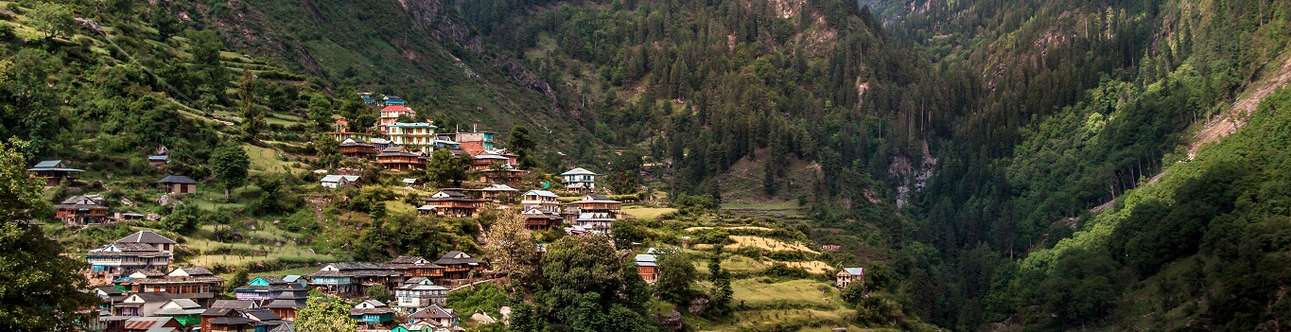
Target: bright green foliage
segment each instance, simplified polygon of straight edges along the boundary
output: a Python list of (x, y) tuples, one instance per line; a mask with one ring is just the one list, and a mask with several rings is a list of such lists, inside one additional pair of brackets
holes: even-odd
[(74, 19), (74, 14), (71, 6), (66, 4), (51, 1), (49, 2), (36, 2), (29, 13), (31, 20), (31, 24), (38, 30), (44, 34), (46, 39), (50, 39), (56, 37), (67, 36), (73, 33), (76, 28), (76, 23)]
[(27, 143), (11, 139), (7, 144), (0, 144), (0, 286), (0, 299), (6, 305), (0, 306), (0, 330), (21, 331), (32, 331), (54, 329), (67, 331), (96, 317), (77, 315), (79, 308), (94, 303), (93, 295), (80, 291), (88, 286), (78, 270), (85, 264), (61, 254), (62, 248), (58, 243), (45, 237), (37, 222), (49, 215), (49, 205), (42, 198), (39, 185), (27, 175), (24, 169), (25, 159), (18, 151)]
[(447, 149), (440, 149), (435, 151), (427, 162), (426, 167), (427, 176), (434, 185), (441, 188), (460, 186), (462, 181), (466, 179), (470, 164), (466, 158), (453, 156)]
[(452, 308), (457, 312), (468, 313), (473, 313), (479, 311), (483, 311), (494, 317), (501, 317), (499, 310), (502, 306), (506, 306), (510, 301), (507, 294), (502, 288), (495, 285), (486, 283), (464, 290), (454, 292), (449, 294), (447, 301), (447, 307)]
[(193, 231), (202, 219), (202, 211), (193, 204), (179, 203), (172, 209), (171, 213), (162, 218), (160, 222), (161, 228), (174, 233), (183, 234), (187, 234)]
[(209, 166), (216, 180), (223, 184), (225, 191), (225, 198), (229, 199), (229, 191), (234, 188), (239, 187), (246, 182), (247, 177), (250, 165), (250, 160), (245, 150), (235, 143), (226, 143), (218, 148), (213, 152), (209, 162)]
[(653, 331), (657, 329), (653, 321), (646, 316), (644, 305), (649, 300), (645, 285), (636, 273), (635, 267), (618, 255), (607, 239), (595, 237), (564, 237), (548, 246), (548, 252), (542, 257), (542, 270), (545, 281), (544, 286), (535, 290), (532, 314), (527, 307), (514, 324), (515, 328), (525, 331), (542, 331), (549, 327), (563, 326), (575, 331)]
[(311, 293), (304, 308), (299, 309), (296, 320), (294, 322), (294, 328), (301, 331), (324, 332), (350, 332), (355, 330), (355, 323), (349, 316), (350, 305), (343, 300), (329, 295)]
[(659, 275), (658, 279), (653, 289), (659, 298), (672, 303), (682, 305), (688, 305), (692, 292), (691, 287), (695, 280), (696, 270), (688, 257), (678, 250), (663, 250), (657, 255)]

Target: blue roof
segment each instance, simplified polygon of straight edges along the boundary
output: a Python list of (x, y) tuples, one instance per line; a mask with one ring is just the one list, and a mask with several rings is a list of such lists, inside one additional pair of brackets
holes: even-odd
[(28, 169), (28, 171), (48, 171), (71, 172), (83, 172), (83, 170), (79, 169), (62, 167), (62, 160), (47, 160), (39, 162), (33, 167)]
[(851, 275), (858, 276), (863, 275), (863, 268), (855, 267), (857, 268), (844, 268), (844, 271)]
[(148, 161), (166, 161), (168, 160), (168, 156), (166, 155), (152, 155), (148, 156)]

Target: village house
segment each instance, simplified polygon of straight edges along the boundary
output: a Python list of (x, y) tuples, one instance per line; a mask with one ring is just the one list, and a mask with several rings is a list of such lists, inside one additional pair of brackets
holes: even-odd
[(459, 322), (457, 315), (450, 309), (444, 308), (439, 305), (430, 305), (409, 316), (409, 322), (406, 328), (409, 331), (421, 331), (426, 332), (453, 331), (458, 326)]
[(121, 301), (113, 305), (112, 310), (113, 315), (120, 316), (151, 316), (158, 311), (168, 302), (172, 299), (171, 294), (163, 293), (135, 293), (127, 296)]
[(200, 331), (207, 332), (249, 332), (272, 331), (276, 328), (289, 324), (276, 315), (270, 309), (258, 307), (252, 301), (227, 300), (217, 300), (206, 310), (201, 315), (201, 326)]
[(399, 256), (386, 264), (386, 268), (390, 269), (405, 279), (409, 279), (421, 277), (435, 279), (443, 277), (443, 272), (444, 268), (424, 258), (417, 256)]
[(864, 269), (859, 267), (853, 267), (851, 268), (844, 268), (835, 275), (836, 279), (835, 283), (838, 288), (842, 289), (855, 282), (864, 283)]
[(509, 163), (509, 158), (497, 154), (487, 153), (482, 153), (474, 156), (473, 155), (470, 169), (471, 171), (482, 172), (488, 171), (495, 168), (504, 168), (514, 166)]
[(447, 297), (448, 288), (434, 284), (430, 279), (422, 277), (415, 277), (409, 279), (399, 286), (395, 288), (395, 296), (397, 299), (397, 306), (399, 310), (405, 313), (411, 313), (431, 305), (445, 305)]
[(398, 123), (400, 117), (416, 117), (417, 113), (411, 108), (402, 104), (397, 105), (387, 105), (381, 109), (377, 127), (381, 134), (386, 135), (390, 134), (389, 128), (397, 123)]
[(350, 122), (345, 117), (340, 117), (334, 122), (332, 131), (328, 133), (336, 142), (343, 142), (349, 140), (359, 142), (365, 141), (371, 138), (368, 133), (354, 132), (350, 131)]
[(464, 154), (459, 143), (454, 140), (455, 135), (448, 133), (437, 133), (432, 143), (433, 150), (447, 149), (456, 156)]
[(90, 265), (90, 275), (95, 278), (102, 278), (107, 282), (111, 282), (115, 277), (137, 271), (167, 271), (173, 256), (173, 248), (175, 242), (154, 232), (146, 231), (140, 231), (99, 248), (90, 250), (87, 255), (87, 260)]
[(381, 285), (391, 288), (400, 280), (400, 276), (393, 270), (382, 264), (359, 262), (343, 262), (324, 265), (318, 272), (310, 275), (310, 285), (326, 293), (340, 296), (349, 297), (361, 295), (367, 286)]
[(197, 193), (197, 182), (190, 177), (178, 175), (169, 175), (156, 182), (161, 185), (164, 191), (174, 195)]
[(407, 101), (401, 97), (392, 95), (388, 95), (383, 97), (383, 105), (407, 105)]
[(166, 293), (173, 299), (181, 298), (190, 299), (203, 304), (208, 304), (214, 299), (215, 293), (222, 290), (223, 279), (215, 275), (205, 268), (199, 267), (182, 267), (162, 276), (153, 276), (142, 271), (138, 271), (118, 281), (117, 285), (123, 287), (134, 293)]
[(583, 199), (574, 203), (577, 207), (579, 211), (575, 224), (595, 234), (609, 234), (613, 222), (620, 218), (621, 202), (599, 195), (585, 195)]
[(525, 209), (522, 213), (525, 228), (534, 231), (546, 231), (557, 227), (561, 225), (563, 221), (562, 217), (556, 213), (544, 211), (536, 207)]
[(83, 170), (68, 167), (64, 161), (60, 160), (47, 160), (39, 162), (27, 170), (31, 176), (45, 180), (45, 186), (58, 186), (62, 184), (71, 182), (75, 180), (78, 174), (84, 172)]
[(658, 278), (658, 273), (657, 256), (651, 253), (652, 251), (645, 254), (640, 254), (636, 255), (634, 261), (639, 275), (647, 284), (654, 284)]
[(200, 304), (190, 299), (172, 299), (163, 305), (153, 314), (157, 316), (173, 318), (182, 328), (186, 329), (200, 326), (201, 322), (201, 314), (206, 310)]
[(259, 276), (249, 281), (246, 285), (235, 288), (234, 293), (237, 300), (253, 301), (260, 306), (269, 309), (283, 320), (294, 321), (298, 309), (304, 307), (309, 291), (308, 285), (304, 278), (296, 275), (289, 275), (282, 278), (275, 278)]
[(163, 145), (159, 145), (157, 149), (151, 154), (147, 156), (147, 160), (152, 167), (159, 169), (164, 167), (169, 161), (169, 152), (167, 148)]
[(347, 138), (338, 145), (338, 152), (344, 156), (348, 157), (366, 159), (374, 159), (380, 152), (376, 145), (357, 141), (353, 139)]
[(331, 175), (327, 175), (320, 179), (320, 184), (323, 188), (336, 189), (356, 185), (361, 178), (357, 175), (338, 175), (335, 174)]
[(391, 125), (387, 126), (387, 136), (392, 144), (404, 146), (412, 150), (427, 153), (431, 151), (434, 143), (436, 127), (432, 124), (423, 122), (411, 123), (398, 122)]
[(522, 199), (521, 204), (525, 210), (534, 209), (549, 213), (559, 213), (561, 210), (561, 204), (559, 201), (559, 196), (550, 191), (542, 190), (530, 190), (524, 194)]
[(79, 195), (70, 197), (64, 200), (59, 204), (55, 205), (56, 210), (55, 217), (60, 220), (67, 226), (72, 227), (105, 223), (109, 222), (109, 208), (105, 205), (101, 196), (95, 195)]
[(351, 318), (370, 329), (381, 327), (386, 327), (393, 324), (395, 311), (385, 304), (379, 301), (369, 299), (354, 306), (350, 311)]
[(461, 251), (450, 251), (434, 262), (437, 265), (444, 267), (444, 279), (447, 281), (466, 280), (471, 278), (473, 274), (481, 272), (483, 266), (480, 261)]
[(498, 184), (494, 183), (484, 188), (476, 189), (479, 194), (480, 199), (496, 203), (511, 203), (515, 201), (518, 191), (517, 189), (505, 184)]
[(494, 141), (494, 133), (489, 131), (473, 131), (469, 132), (458, 132), (454, 134), (454, 141), (459, 143), (462, 150), (469, 155), (472, 156), (483, 154), (489, 151), (495, 150)]
[(464, 218), (474, 217), (479, 209), (483, 206), (483, 200), (468, 197), (461, 189), (449, 188), (435, 193), (425, 200), (426, 204), (418, 208), (419, 213), (424, 214), (431, 214), (441, 216)]
[(391, 142), (386, 139), (377, 137), (373, 137), (367, 141), (374, 146), (380, 151), (382, 151), (387, 148), (392, 146)]
[(115, 304), (123, 301), (129, 294), (123, 290), (119, 289), (113, 285), (100, 285), (92, 288), (92, 293), (101, 300), (98, 310), (111, 312), (112, 308)]
[(594, 192), (596, 189), (596, 177), (599, 175), (584, 168), (575, 168), (561, 174), (566, 190), (577, 192), (586, 193)]
[(377, 163), (384, 169), (396, 171), (409, 171), (421, 169), (425, 167), (425, 160), (421, 154), (409, 152), (402, 147), (398, 146), (392, 146), (384, 149), (377, 157)]
[(182, 331), (183, 326), (176, 320), (171, 317), (132, 317), (124, 322), (122, 332), (169, 332)]

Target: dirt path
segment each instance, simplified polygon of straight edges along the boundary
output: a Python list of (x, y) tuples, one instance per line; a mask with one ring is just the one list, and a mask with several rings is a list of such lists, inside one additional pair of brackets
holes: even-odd
[(1277, 72), (1263, 78), (1253, 84), (1247, 89), (1248, 93), (1238, 98), (1230, 109), (1206, 122), (1204, 126), (1195, 134), (1188, 148), (1188, 156), (1189, 160), (1193, 159), (1198, 151), (1204, 146), (1222, 139), (1234, 133), (1244, 125), (1257, 108), (1260, 103), (1268, 96), (1291, 81), (1291, 56), (1289, 56)]

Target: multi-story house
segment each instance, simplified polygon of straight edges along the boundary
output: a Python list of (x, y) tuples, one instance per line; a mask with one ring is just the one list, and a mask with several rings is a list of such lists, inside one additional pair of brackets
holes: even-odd
[(396, 123), (386, 126), (386, 135), (392, 144), (405, 146), (411, 150), (427, 153), (432, 150), (435, 143), (435, 131), (436, 127), (432, 124), (423, 122), (411, 123), (396, 122)]
[(173, 248), (175, 242), (154, 232), (146, 231), (140, 231), (101, 247), (90, 250), (87, 254), (87, 260), (90, 266), (90, 276), (93, 282), (100, 283), (110, 282), (118, 276), (125, 275), (135, 271), (167, 271), (173, 258)]
[(596, 178), (599, 175), (584, 168), (575, 168), (561, 174), (565, 187), (568, 190), (576, 192), (588, 193), (596, 191)]
[(585, 195), (582, 200), (572, 203), (578, 208), (579, 214), (574, 224), (594, 234), (609, 234), (613, 222), (619, 219), (621, 207), (622, 203), (600, 195)]
[(432, 305), (445, 305), (447, 296), (448, 288), (434, 284), (431, 280), (423, 277), (415, 277), (409, 279), (399, 286), (395, 288), (395, 296), (397, 299), (397, 308), (404, 313), (411, 313), (415, 312), (419, 309)]

